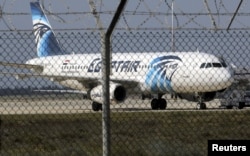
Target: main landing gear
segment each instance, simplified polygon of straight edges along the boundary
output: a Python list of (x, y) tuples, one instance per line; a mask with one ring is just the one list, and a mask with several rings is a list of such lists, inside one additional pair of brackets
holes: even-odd
[(93, 111), (97, 111), (102, 110), (102, 104), (96, 102), (92, 102), (92, 109)]
[(162, 110), (166, 109), (167, 105), (167, 103), (165, 99), (163, 99), (161, 93), (160, 95), (159, 93), (158, 98), (153, 98), (151, 102), (151, 107), (153, 110), (157, 110), (158, 109)]

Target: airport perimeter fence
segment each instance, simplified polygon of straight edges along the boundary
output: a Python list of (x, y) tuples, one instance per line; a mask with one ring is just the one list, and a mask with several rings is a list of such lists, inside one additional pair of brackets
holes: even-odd
[[(122, 53), (129, 52), (124, 60), (112, 60), (113, 73), (119, 71), (123, 74), (115, 80), (110, 80), (114, 84), (121, 84), (127, 91), (127, 96), (125, 101), (118, 104), (111, 104), (111, 119), (110, 123), (111, 133), (111, 155), (207, 155), (208, 140), (250, 140), (250, 110), (246, 107), (249, 103), (248, 98), (248, 76), (250, 64), (250, 31), (222, 31), (194, 30), (176, 31), (173, 46), (170, 32), (166, 31), (116, 31), (112, 37), (112, 58), (116, 58), (115, 53)], [(0, 95), (0, 155), (102, 155), (102, 110), (94, 111), (91, 101), (88, 96), (64, 86), (56, 82), (64, 80), (66, 85), (74, 83), (75, 88), (87, 87), (92, 88), (99, 84), (98, 78), (86, 80), (80, 78), (88, 75), (80, 75), (89, 69), (93, 72), (100, 69), (100, 59), (94, 55), (89, 61), (86, 57), (74, 61), (73, 57), (79, 54), (100, 54), (101, 46), (99, 32), (68, 32), (60, 31), (56, 33), (57, 38), (62, 46), (62, 50), (68, 52), (72, 57), (55, 60), (53, 63), (48, 62), (42, 65), (51, 66), (52, 72), (47, 67), (46, 72), (54, 75), (41, 78), (38, 73), (41, 69), (34, 66), (19, 65), (33, 58), (37, 58), (36, 46), (32, 32), (15, 32), (0, 32), (0, 60), (1, 64)], [(134, 77), (144, 68), (152, 69), (158, 66), (142, 66), (132, 57), (144, 56), (144, 60), (150, 61), (154, 56), (148, 56), (149, 52), (158, 52), (162, 53), (166, 51), (192, 51), (198, 54), (203, 52), (216, 55), (220, 58), (221, 62), (204, 62), (205, 64), (192, 64), (193, 71), (199, 69), (226, 68), (225, 65), (235, 72), (233, 84), (225, 90), (218, 90), (215, 95), (212, 91), (205, 94), (167, 94), (162, 96), (167, 102), (166, 110), (162, 109), (152, 108), (151, 101), (155, 95), (151, 95), (135, 92), (134, 88), (137, 84)], [(200, 100), (199, 95), (208, 100), (206, 108), (202, 107), (197, 108), (197, 104)], [(171, 63), (161, 68), (175, 68), (175, 61), (172, 57), (164, 63)], [(132, 83), (126, 83), (130, 80), (121, 80), (131, 75)], [(73, 76), (72, 80), (65, 81), (64, 76), (69, 76)], [(205, 73), (201, 78), (208, 77), (214, 73)], [(57, 65), (58, 71), (53, 69)], [(188, 97), (189, 101), (183, 98)], [(61, 75), (56, 75), (59, 71)], [(198, 58), (189, 58), (194, 60)]]

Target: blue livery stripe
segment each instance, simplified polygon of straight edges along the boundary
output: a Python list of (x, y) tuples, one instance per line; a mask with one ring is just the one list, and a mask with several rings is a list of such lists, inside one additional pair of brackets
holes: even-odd
[(32, 16), (33, 24), (33, 28), (36, 40), (37, 49), (37, 53), (38, 57), (44, 57), (48, 56), (61, 55), (66, 54), (61, 49), (53, 31), (52, 32), (51, 26), (41, 7), (39, 2), (31, 2), (30, 4)]
[(171, 81), (173, 75), (177, 69), (178, 68), (178, 64), (183, 61), (177, 56), (171, 55), (166, 56), (158, 57), (152, 60), (149, 66), (151, 67), (146, 75), (146, 78), (145, 82), (148, 88), (150, 88), (150, 91), (157, 93), (158, 92), (174, 92), (172, 88)]

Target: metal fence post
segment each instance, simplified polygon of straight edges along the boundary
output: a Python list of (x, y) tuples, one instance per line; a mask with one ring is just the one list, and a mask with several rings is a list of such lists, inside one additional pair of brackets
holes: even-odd
[[(110, 48), (111, 50), (110, 40), (112, 33), (115, 27), (124, 8), (127, 1), (128, 0), (121, 0), (121, 1), (110, 24), (107, 31), (103, 37), (103, 35), (101, 36), (102, 40), (102, 79), (103, 99), (103, 113), (102, 117), (103, 133), (103, 156), (109, 156), (110, 154), (110, 146), (111, 148), (110, 141), (110, 94), (109, 90), (110, 80), (110, 67), (111, 53)], [(103, 46), (104, 44), (104, 48)]]

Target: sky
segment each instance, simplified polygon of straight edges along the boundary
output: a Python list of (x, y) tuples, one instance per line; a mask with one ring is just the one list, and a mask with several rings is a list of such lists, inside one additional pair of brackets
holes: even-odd
[[(116, 28), (120, 28), (128, 30), (150, 28), (169, 29), (172, 25), (171, 7), (172, 1), (174, 2), (174, 27), (180, 29), (190, 28), (211, 29), (223, 29), (227, 28), (233, 15), (241, 0), (154, 0), (128, 0), (123, 14)], [(98, 28), (95, 21), (94, 17), (91, 13), (90, 1), (94, 1), (97, 12), (101, 12), (101, 19), (104, 27), (108, 26), (114, 12), (120, 1), (116, 0), (41, 0), (40, 1), (47, 13), (51, 23), (55, 29), (94, 29)], [(1, 10), (2, 14), (0, 20), (0, 29), (3, 30), (7, 29), (18, 30), (31, 30), (30, 11), (29, 4), (32, 0), (0, 0)], [(236, 17), (232, 24), (231, 28), (250, 28), (249, 16), (250, 12), (250, 1), (243, 1)]]

